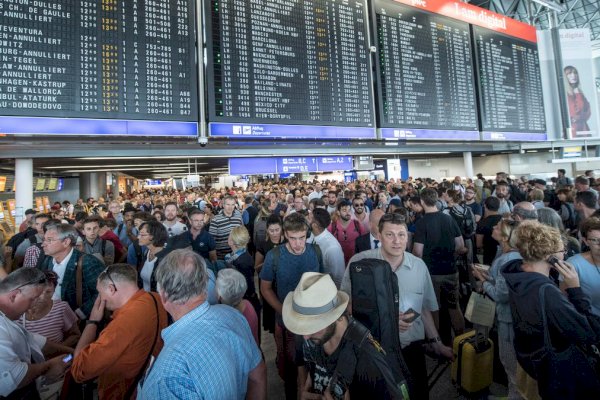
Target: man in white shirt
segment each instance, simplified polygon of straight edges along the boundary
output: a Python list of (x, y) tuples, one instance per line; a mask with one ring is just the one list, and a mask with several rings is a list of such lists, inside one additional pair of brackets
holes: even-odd
[(35, 380), (42, 376), (46, 377), (46, 382), (57, 381), (63, 376), (65, 371), (70, 366), (70, 361), (64, 362), (65, 354), (45, 361), (43, 351), (54, 351), (58, 350), (57, 346), (47, 342), (43, 336), (28, 332), (14, 321), (21, 317), (39, 296), (45, 287), (46, 278), (43, 272), (35, 268), (22, 268), (13, 272), (0, 282), (0, 397), (20, 399), (39, 398)]
[(314, 191), (309, 194), (308, 197), (308, 201), (312, 200), (314, 198), (321, 198), (324, 194), (322, 191), (322, 187), (321, 183), (316, 183), (314, 187)]
[[(408, 240), (408, 232), (407, 227), (402, 216), (393, 213), (382, 216), (378, 226), (381, 242), (381, 248), (364, 251), (351, 258), (350, 263), (369, 258), (387, 261), (398, 278), (400, 298), (399, 322), (400, 338), (404, 358), (413, 378), (417, 399), (428, 399), (428, 385), (423, 342), (427, 337), (429, 342), (433, 344), (434, 351), (444, 357), (453, 359), (452, 349), (443, 345), (436, 328), (431, 311), (437, 311), (438, 306), (430, 275), (424, 262), (420, 259), (405, 251)], [(352, 291), (349, 269), (346, 269), (343, 280), (341, 289), (352, 297)], [(419, 314), (406, 313), (411, 309)]]
[(168, 236), (171, 237), (176, 236), (186, 231), (187, 231), (187, 226), (178, 220), (177, 215), (178, 207), (175, 202), (168, 202), (165, 206), (164, 210), (165, 216), (165, 220), (163, 224), (167, 230)]
[(312, 238), (312, 243), (318, 245), (321, 250), (323, 257), (323, 262), (324, 272), (330, 274), (335, 284), (339, 288), (341, 284), (345, 269), (344, 253), (340, 244), (336, 238), (326, 229), (331, 222), (331, 217), (325, 209), (317, 208), (308, 216), (313, 235)]

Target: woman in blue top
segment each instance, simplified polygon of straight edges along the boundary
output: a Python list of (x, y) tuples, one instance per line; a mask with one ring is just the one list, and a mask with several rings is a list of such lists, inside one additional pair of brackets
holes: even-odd
[(508, 377), (508, 400), (522, 399), (517, 389), (516, 380), (517, 361), (513, 344), (514, 336), (513, 323), (509, 301), (509, 291), (502, 273), (504, 267), (510, 261), (522, 258), (511, 242), (514, 230), (519, 222), (507, 219), (503, 219), (494, 226), (491, 237), (499, 243), (502, 253), (494, 259), (488, 273), (476, 264), (473, 268), (473, 276), (481, 282), (483, 291), (496, 302), (496, 318), (498, 334), (498, 342), (500, 359)]
[[(600, 219), (592, 216), (583, 222), (580, 228), (583, 241), (590, 250), (586, 252), (576, 255), (568, 259), (568, 262), (572, 264), (578, 273), (581, 287), (583, 292), (591, 298), (591, 302), (592, 310), (595, 314), (600, 315)], [(561, 289), (564, 289), (564, 285), (561, 281)]]

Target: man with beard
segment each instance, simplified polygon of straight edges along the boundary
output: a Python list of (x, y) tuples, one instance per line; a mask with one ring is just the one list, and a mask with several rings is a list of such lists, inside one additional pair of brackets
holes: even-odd
[(356, 196), (352, 201), (352, 207), (354, 218), (359, 222), (368, 233), (370, 229), (369, 213), (366, 207), (365, 202), (361, 197)]
[(364, 235), (367, 231), (360, 222), (353, 218), (351, 211), (352, 206), (351, 203), (344, 200), (342, 200), (337, 204), (338, 216), (337, 220), (331, 223), (328, 229), (331, 233), (339, 242), (343, 250), (346, 265), (355, 252), (355, 244), (356, 240), (359, 236)]
[(499, 181), (496, 186), (495, 195), (500, 201), (500, 206), (498, 211), (500, 215), (511, 212), (513, 207), (513, 203), (508, 199), (509, 195), (509, 188), (508, 183), (504, 181)]
[(338, 198), (336, 190), (332, 190), (328, 192), (327, 197), (327, 210), (330, 214), (330, 215), (334, 213), (336, 210), (336, 205)]
[(329, 275), (312, 272), (308, 272), (303, 274), (298, 286), (286, 296), (283, 306), (283, 320), (287, 329), (296, 334), (303, 336), (303, 354), (306, 371), (302, 380), (301, 398), (306, 399), (332, 398), (336, 399), (353, 398), (402, 399), (408, 397), (407, 386), (397, 382), (384, 358), (383, 351), (366, 328), (347, 314), (346, 309), (350, 298), (347, 294), (338, 290)]
[(187, 230), (187, 226), (178, 220), (177, 215), (178, 207), (175, 202), (168, 202), (165, 206), (164, 213), (165, 211), (165, 221), (162, 223), (167, 230), (169, 237), (171, 237), (179, 235)]
[(475, 219), (476, 224), (482, 219), (483, 210), (481, 204), (476, 201), (475, 196), (476, 198), (475, 188), (470, 187), (465, 190), (464, 194), (465, 204), (470, 207), (473, 212)]

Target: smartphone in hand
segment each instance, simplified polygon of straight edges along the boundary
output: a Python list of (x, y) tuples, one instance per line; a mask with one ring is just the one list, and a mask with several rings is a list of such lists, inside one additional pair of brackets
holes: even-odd
[(559, 260), (554, 256), (552, 256), (548, 258), (547, 262), (551, 264), (555, 269), (559, 263)]
[(410, 308), (402, 314), (406, 315), (409, 314), (413, 314), (413, 316), (409, 317), (403, 319), (403, 321), (407, 323), (411, 323), (417, 319), (420, 315), (420, 314), (411, 308)]

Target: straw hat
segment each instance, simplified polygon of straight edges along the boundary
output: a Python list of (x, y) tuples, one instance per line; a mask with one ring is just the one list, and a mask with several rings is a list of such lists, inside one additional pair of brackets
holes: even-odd
[(299, 283), (294, 292), (289, 292), (284, 301), (282, 313), (284, 323), (287, 329), (296, 334), (301, 335), (311, 335), (327, 327), (337, 320), (343, 313), (347, 306), (350, 297), (345, 293), (337, 290), (336, 286), (329, 274), (323, 274), (312, 272), (308, 272), (303, 274)]

